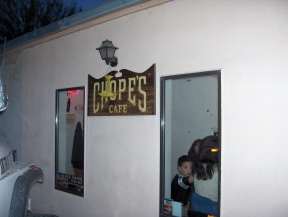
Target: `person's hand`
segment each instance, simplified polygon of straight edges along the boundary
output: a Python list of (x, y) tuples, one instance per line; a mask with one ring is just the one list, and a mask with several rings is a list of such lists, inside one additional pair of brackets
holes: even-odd
[(190, 202), (188, 201), (185, 207), (187, 209), (185, 210), (190, 210)]
[(188, 180), (190, 184), (194, 181), (194, 177), (192, 175), (188, 177), (190, 178)]

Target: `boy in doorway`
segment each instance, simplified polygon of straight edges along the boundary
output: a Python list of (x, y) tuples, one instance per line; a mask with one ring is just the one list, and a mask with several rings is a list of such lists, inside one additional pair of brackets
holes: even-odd
[(181, 202), (182, 204), (182, 215), (185, 216), (187, 215), (187, 209), (184, 207), (189, 207), (190, 205), (188, 201), (188, 197), (190, 193), (191, 188), (190, 186), (194, 179), (192, 175), (192, 159), (188, 155), (184, 155), (180, 157), (179, 157), (178, 161), (177, 165), (178, 164), (177, 168), (179, 172), (173, 179), (171, 183), (171, 197), (174, 201)]

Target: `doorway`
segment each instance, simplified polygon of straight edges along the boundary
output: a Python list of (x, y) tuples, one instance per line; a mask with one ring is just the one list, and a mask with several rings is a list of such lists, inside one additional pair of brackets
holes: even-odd
[[(219, 161), (218, 200), (220, 205), (221, 156), (221, 87), (221, 70), (183, 74), (172, 76), (161, 77), (161, 90), (160, 127), (161, 131), (160, 170), (160, 216), (171, 216), (171, 214), (164, 209), (164, 199), (171, 199), (171, 182), (174, 176), (178, 173), (177, 166), (177, 161), (180, 156), (187, 155), (192, 143), (197, 139), (202, 139), (207, 136), (212, 135), (218, 135), (219, 145), (218, 157)], [(221, 210), (218, 206), (218, 213)]]

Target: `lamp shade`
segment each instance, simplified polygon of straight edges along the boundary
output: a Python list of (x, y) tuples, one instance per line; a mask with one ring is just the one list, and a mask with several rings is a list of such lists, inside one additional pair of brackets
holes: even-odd
[(112, 41), (106, 40), (104, 41), (102, 41), (102, 45), (95, 50), (99, 50), (102, 60), (108, 60), (114, 58), (114, 56), (115, 52), (118, 48), (113, 45)]

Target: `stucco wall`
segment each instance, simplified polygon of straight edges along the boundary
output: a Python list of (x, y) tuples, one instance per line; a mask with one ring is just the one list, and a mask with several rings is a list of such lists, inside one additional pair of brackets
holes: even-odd
[[(178, 0), (113, 20), (22, 51), (21, 129), (22, 127), (21, 148), (23, 160), (33, 159), (36, 164), (43, 169), (45, 176), (44, 184), (35, 186), (32, 190), (32, 209), (39, 212), (53, 213), (63, 217), (157, 216), (159, 209), (159, 170), (160, 114), (159, 107), (160, 97), (159, 76), (217, 69), (222, 68), (222, 155), (221, 216), (287, 216), (288, 190), (287, 183), (288, 175), (285, 171), (287, 160), (286, 127), (288, 123), (287, 103), (288, 93), (288, 24), (288, 2), (273, 0), (222, 1), (218, 0)], [(87, 73), (95, 77), (101, 77), (106, 73), (107, 67), (95, 49), (106, 39), (110, 39), (120, 49), (116, 51), (119, 61), (116, 70), (125, 69), (142, 72), (156, 62), (156, 108), (157, 112), (156, 116), (86, 117), (86, 160), (85, 197), (83, 198), (54, 190), (54, 159), (55, 131), (54, 126), (55, 104), (55, 89), (87, 85)]]

